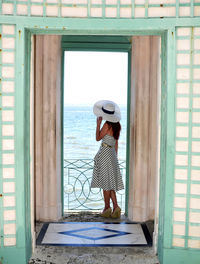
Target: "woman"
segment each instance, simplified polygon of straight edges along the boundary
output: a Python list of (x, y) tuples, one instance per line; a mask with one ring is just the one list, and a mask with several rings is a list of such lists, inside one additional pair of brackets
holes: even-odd
[[(101, 215), (101, 216), (106, 217), (119, 218), (121, 214), (121, 210), (118, 205), (116, 195), (116, 191), (124, 189), (122, 178), (119, 167), (117, 155), (118, 149), (118, 141), (120, 134), (121, 126), (119, 122), (121, 118), (120, 109), (115, 103), (111, 101), (99, 101), (95, 104), (93, 109), (94, 113), (97, 117), (96, 138), (97, 141), (103, 140), (99, 150), (94, 159), (94, 163), (93, 176), (91, 186), (91, 188), (99, 188), (103, 189), (105, 207)], [(113, 211), (111, 210), (110, 203), (111, 198), (113, 205)], [(101, 127), (102, 120), (106, 120), (102, 128)]]

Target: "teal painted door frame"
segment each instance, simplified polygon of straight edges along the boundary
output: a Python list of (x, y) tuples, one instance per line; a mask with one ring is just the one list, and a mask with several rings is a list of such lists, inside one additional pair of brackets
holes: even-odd
[[(17, 66), (18, 71), (17, 78), (17, 86), (21, 89), (17, 97), (17, 101), (16, 105), (21, 105), (18, 109), (18, 114), (20, 122), (17, 123), (16, 131), (20, 131), (19, 132), (18, 136), (23, 138), (23, 142), (19, 142), (21, 147), (19, 153), (23, 153), (23, 157), (29, 157), (26, 152), (30, 147), (30, 131), (29, 126), (25, 128), (30, 122), (30, 118), (29, 114), (30, 108), (30, 56), (26, 57), (27, 52), (30, 51), (30, 44), (31, 46), (30, 38), (32, 34), (39, 33), (44, 34), (55, 33), (55, 31), (48, 28), (48, 32), (44, 29), (39, 30), (34, 28), (28, 30), (22, 27), (18, 27), (18, 37), (24, 45), (18, 45), (18, 53), (20, 57)], [(30, 201), (30, 163), (24, 160), (19, 158), (20, 162), (24, 169), (21, 167), (18, 168), (25, 173), (20, 175), (23, 182), (19, 182), (19, 184), (24, 186), (24, 199), (18, 202), (17, 209), (17, 222), (20, 227), (22, 222), (24, 227), (21, 232), (17, 231), (17, 246), (9, 249), (10, 252), (13, 252), (11, 256), (19, 256), (19, 258), (15, 258), (15, 264), (26, 264), (31, 255), (32, 249), (32, 242), (31, 235), (26, 236), (30, 233), (31, 227), (30, 206), (25, 205), (25, 201)], [(167, 33), (167, 30), (164, 33), (152, 30), (151, 32), (143, 32), (143, 35), (160, 35), (162, 39)], [(6, 248), (3, 254), (7, 264), (11, 264), (13, 260), (8, 252), (8, 249)], [(129, 36), (137, 35), (140, 33), (132, 30)], [(110, 35), (110, 31), (104, 31), (104, 35)], [(129, 71), (130, 69), (130, 57), (131, 55), (129, 51)], [(126, 36), (127, 30), (122, 35)], [(90, 35), (90, 31), (87, 31), (87, 35)], [(27, 115), (23, 114), (27, 111)], [(19, 248), (21, 248), (21, 252), (20, 254)], [(163, 138), (166, 139), (166, 134)], [(91, 35), (94, 34), (92, 30)], [(129, 84), (130, 82), (130, 75), (129, 77)], [(128, 94), (129, 98), (130, 100), (130, 94)]]
[[(130, 131), (130, 127), (129, 123), (130, 117), (130, 95), (131, 89), (130, 85), (131, 79), (130, 75), (131, 69), (131, 54), (132, 42), (131, 37), (121, 36), (93, 36), (90, 35), (86, 36), (63, 36), (61, 44), (62, 50), (62, 78), (61, 76), (62, 84), (62, 103), (61, 101), (62, 109), (61, 119), (62, 127), (62, 140), (61, 144), (62, 152), (62, 161), (63, 163), (64, 153), (63, 144), (64, 140), (63, 139), (64, 135), (63, 126), (64, 121), (63, 116), (64, 116), (63, 112), (64, 106), (63, 100), (64, 90), (64, 51), (94, 51), (98, 52), (102, 51), (107, 52), (124, 52), (128, 53), (128, 63), (127, 68), (128, 66), (127, 87), (127, 121), (126, 154), (126, 179), (125, 202), (125, 215), (128, 216), (128, 208), (129, 186), (129, 146), (130, 138), (129, 140)], [(64, 176), (63, 165), (62, 167), (62, 176), (61, 174), (62, 180), (62, 191), (64, 188)], [(62, 194), (62, 201), (63, 215), (64, 213), (64, 198)]]
[[(4, 16), (0, 18), (0, 23), (5, 24), (17, 24), (16, 55), (16, 102), (15, 102), (17, 122), (15, 123), (17, 144), (16, 149), (17, 156), (16, 165), (17, 173), (18, 177), (16, 182), (17, 202), (16, 206), (17, 210), (16, 222), (17, 226), (17, 246), (13, 247), (1, 248), (1, 255), (4, 259), (4, 264), (27, 264), (31, 254), (31, 239), (30, 226), (31, 226), (30, 209), (30, 131), (29, 127), (30, 121), (29, 111), (30, 109), (30, 69), (30, 56), (26, 57), (30, 47), (30, 38), (31, 34), (93, 35), (118, 35), (122, 36), (145, 35), (160, 35), (162, 43), (162, 74), (161, 101), (161, 145), (160, 178), (160, 194), (159, 199), (160, 203), (159, 214), (159, 234), (158, 253), (161, 264), (167, 264), (171, 261), (173, 263), (175, 253), (183, 253), (181, 259), (175, 264), (186, 263), (187, 259), (186, 251), (172, 248), (172, 210), (174, 174), (173, 168), (174, 160), (175, 126), (174, 120), (175, 116), (175, 75), (175, 26), (199, 26), (199, 18), (189, 18), (151, 19), (139, 19), (135, 20), (129, 19), (103, 19), (45, 18), (39, 18), (35, 17), (24, 19), (24, 17)], [(191, 249), (189, 255), (188, 264), (193, 254), (197, 264), (198, 255), (197, 251)]]

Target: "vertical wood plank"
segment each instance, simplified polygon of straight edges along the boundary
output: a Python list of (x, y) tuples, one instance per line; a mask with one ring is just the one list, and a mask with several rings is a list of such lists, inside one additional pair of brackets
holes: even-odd
[(150, 219), (154, 219), (155, 209), (155, 194), (157, 174), (157, 141), (158, 135), (157, 131), (158, 123), (157, 117), (158, 112), (157, 101), (158, 71), (158, 63), (159, 53), (158, 44), (159, 38), (154, 36), (138, 36), (133, 37), (132, 58), (132, 71), (131, 75), (132, 79), (131, 88), (131, 102), (130, 125), (130, 184), (129, 197), (129, 217), (135, 221), (146, 221)]
[(46, 35), (42, 36), (36, 36), (36, 48), (35, 52), (36, 56), (35, 71), (35, 169), (36, 183), (35, 187), (36, 199), (36, 219), (46, 221), (59, 219), (61, 216), (61, 176), (60, 159), (61, 157), (59, 153), (60, 147), (60, 109), (60, 95), (61, 47), (61, 37), (54, 35)]

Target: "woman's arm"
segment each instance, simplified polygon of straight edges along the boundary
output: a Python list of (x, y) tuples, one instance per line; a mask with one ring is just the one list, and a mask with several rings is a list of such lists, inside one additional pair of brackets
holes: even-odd
[(118, 154), (118, 140), (116, 140), (115, 147), (116, 154)]
[(99, 141), (105, 136), (108, 131), (108, 126), (105, 122), (102, 128), (101, 130), (100, 128), (102, 120), (102, 117), (98, 117), (97, 120), (96, 135), (96, 140)]

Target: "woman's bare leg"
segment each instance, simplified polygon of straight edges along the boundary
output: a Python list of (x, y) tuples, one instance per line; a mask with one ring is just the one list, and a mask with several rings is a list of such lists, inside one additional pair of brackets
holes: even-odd
[(117, 201), (116, 192), (113, 190), (110, 191), (110, 195), (113, 205), (113, 212), (118, 206), (119, 208)]
[(110, 190), (108, 191), (103, 190), (104, 200), (105, 206), (104, 211), (108, 209), (109, 207), (110, 209), (110, 205), (111, 191)]

